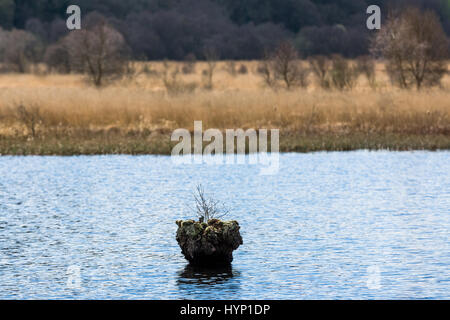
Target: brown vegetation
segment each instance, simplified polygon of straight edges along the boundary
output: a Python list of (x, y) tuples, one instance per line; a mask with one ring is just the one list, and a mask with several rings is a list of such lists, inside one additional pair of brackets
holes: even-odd
[(373, 46), (373, 51), (387, 59), (387, 70), (392, 82), (403, 88), (408, 88), (415, 85), (418, 90), (425, 86), (433, 86), (440, 85), (441, 80), (447, 71), (447, 60), (450, 56), (448, 51), (449, 45), (448, 40), (438, 18), (434, 12), (430, 11), (423, 12), (416, 8), (409, 8), (398, 14), (393, 14), (379, 33), (375, 39)]
[(279, 82), (283, 83), (283, 84), (286, 89), (290, 89), (296, 86), (307, 87), (308, 83), (308, 77), (310, 70), (304, 66), (301, 60), (300, 62), (298, 51), (291, 43), (286, 41), (281, 43), (273, 52), (268, 52), (265, 59), (263, 61), (260, 66), (260, 73), (267, 85), (273, 88), (277, 87)]
[(311, 69), (319, 83), (320, 86), (325, 89), (329, 88), (330, 86), (329, 71), (331, 67), (331, 62), (329, 58), (325, 56), (321, 55), (316, 55), (318, 56), (311, 56), (308, 61), (309, 61), (311, 68)]
[(104, 21), (99, 21), (93, 25), (81, 30), (73, 31), (63, 40), (69, 52), (71, 63), (75, 70), (87, 73), (95, 86), (100, 87), (106, 79), (115, 78), (123, 74), (125, 71), (127, 63), (125, 58), (126, 48), (125, 41), (122, 35), (111, 27)]
[[(226, 71), (225, 62), (218, 62), (214, 78), (214, 90), (205, 90), (199, 86), (190, 89), (173, 91), (163, 83), (166, 65), (171, 71), (182, 69), (183, 63), (168, 62), (136, 65), (137, 73), (132, 77), (123, 79), (100, 89), (91, 86), (84, 81), (82, 75), (36, 75), (24, 74), (0, 75), (0, 154), (36, 154), (161, 153), (168, 154), (171, 150), (170, 133), (177, 128), (186, 128), (192, 131), (194, 120), (203, 120), (203, 128), (256, 128), (280, 128), (280, 151), (350, 150), (357, 149), (450, 149), (450, 76), (442, 79), (442, 88), (404, 91), (391, 86), (383, 64), (376, 64), (377, 87), (375, 89), (365, 77), (358, 77), (351, 90), (323, 89), (314, 79), (314, 74), (309, 75), (310, 85), (306, 88), (270, 90), (265, 87), (257, 70), (259, 62), (236, 62), (245, 65), (250, 73), (231, 75)], [(198, 62), (196, 68), (197, 72), (192, 74), (176, 73), (176, 82), (182, 87), (200, 83), (203, 78), (201, 71), (207, 68), (207, 64)], [(356, 62), (350, 60), (349, 65), (358, 66)]]

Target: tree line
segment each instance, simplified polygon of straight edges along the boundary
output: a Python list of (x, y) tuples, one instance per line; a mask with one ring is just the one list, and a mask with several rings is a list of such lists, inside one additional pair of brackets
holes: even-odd
[[(392, 83), (402, 88), (433, 86), (439, 85), (442, 78), (448, 72), (447, 63), (449, 56), (449, 41), (439, 17), (435, 11), (418, 7), (403, 7), (390, 11), (382, 29), (368, 38), (368, 51), (371, 55), (360, 55), (356, 63), (350, 63), (341, 53), (321, 54), (310, 54), (307, 65), (299, 59), (306, 54), (296, 44), (295, 39), (279, 37), (273, 39), (273, 44), (257, 48), (263, 52), (258, 71), (267, 85), (275, 89), (284, 86), (287, 90), (297, 86), (306, 87), (308, 83), (308, 75), (313, 72), (323, 88), (351, 89), (360, 75), (364, 74), (372, 86), (375, 82), (375, 65), (373, 58), (382, 58), (386, 60), (386, 69)], [(1, 71), (26, 73), (39, 62), (44, 62), (50, 71), (65, 73), (83, 73), (88, 75), (93, 84), (100, 86), (105, 82), (132, 72), (130, 62), (136, 59), (136, 54), (126, 34), (121, 31), (120, 23), (94, 10), (83, 18), (83, 29), (70, 32), (63, 31), (62, 25), (53, 21), (50, 29), (39, 29), (40, 20), (28, 20), (27, 25), (33, 32), (13, 28), (9, 30), (0, 29), (0, 51)], [(168, 52), (181, 54), (178, 58), (186, 61), (185, 68), (194, 62), (198, 56), (205, 60), (208, 67), (205, 71), (209, 89), (213, 88), (213, 76), (217, 60), (221, 59), (224, 51), (233, 49), (228, 47), (232, 42), (221, 39), (216, 42), (205, 42), (201, 45), (201, 38), (194, 40), (189, 36), (189, 29), (185, 23), (175, 28), (185, 30), (187, 41), (195, 41), (199, 44), (183, 58), (183, 42), (174, 42)], [(126, 27), (132, 28), (135, 23), (140, 26), (140, 22), (154, 23), (160, 19), (169, 21), (165, 15), (155, 13), (153, 18), (148, 21), (141, 21), (136, 17), (125, 23)], [(166, 70), (164, 81), (169, 86), (175, 83), (177, 72)], [(36, 33), (47, 32), (46, 37), (55, 37), (55, 42), (45, 41)], [(145, 41), (140, 43), (154, 53), (157, 49)], [(197, 27), (206, 32), (210, 30), (203, 25)], [(258, 30), (267, 26), (263, 25), (252, 26)], [(216, 11), (216, 7), (210, 6), (211, 14)], [(332, 42), (333, 38), (329, 36), (324, 42)], [(151, 31), (142, 36), (151, 36)], [(241, 43), (248, 46), (248, 42)]]
[(370, 56), (359, 56), (354, 63), (345, 59), (339, 54), (310, 56), (305, 63), (299, 60), (299, 53), (292, 43), (287, 41), (283, 42), (274, 50), (267, 53), (260, 65), (261, 73), (267, 85), (273, 88), (282, 86), (290, 90), (293, 86), (308, 87), (308, 74), (313, 72), (319, 84), (323, 89), (335, 88), (339, 90), (352, 89), (360, 75), (364, 75), (367, 79), (370, 86), (376, 87), (375, 58), (381, 58), (385, 61), (387, 73), (393, 85), (406, 89), (414, 87), (419, 90), (425, 87), (440, 86), (442, 78), (448, 73), (449, 46), (450, 42), (445, 33), (436, 13), (430, 10), (423, 11), (416, 7), (409, 7), (399, 11), (391, 13), (384, 26), (370, 41)]
[(152, 60), (170, 59), (175, 60), (182, 60), (189, 56), (195, 55), (197, 59), (205, 59), (204, 47), (213, 47), (221, 59), (261, 59), (266, 48), (272, 48), (282, 40), (290, 39), (304, 56), (338, 54), (350, 58), (369, 54), (371, 33), (365, 27), (367, 5), (376, 4), (381, 6), (384, 12), (406, 4), (432, 10), (437, 13), (445, 31), (450, 35), (450, 0), (444, 0), (308, 0), (124, 0), (0, 0), (0, 27), (6, 31), (17, 29), (31, 33), (44, 46), (54, 44), (67, 34), (68, 30), (65, 26), (65, 10), (71, 4), (80, 5), (84, 18), (92, 13), (103, 15), (114, 29), (121, 33), (129, 48), (133, 59)]

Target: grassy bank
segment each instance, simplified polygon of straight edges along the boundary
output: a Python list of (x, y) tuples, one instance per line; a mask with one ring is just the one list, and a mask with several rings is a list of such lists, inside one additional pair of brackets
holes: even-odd
[[(0, 138), (0, 155), (90, 155), (113, 154), (128, 154), (137, 155), (150, 154), (169, 155), (174, 144), (170, 142), (170, 134), (159, 134), (152, 136), (141, 134), (130, 136), (124, 136), (115, 134), (95, 135), (88, 137), (34, 138)], [(394, 150), (398, 151), (421, 150), (450, 150), (450, 135), (433, 135), (427, 134), (423, 135), (385, 134), (377, 134), (357, 133), (336, 135), (330, 134), (301, 134), (293, 132), (283, 132), (280, 137), (280, 152), (347, 151), (364, 149), (367, 150)]]
[(203, 120), (203, 131), (210, 128), (225, 129), (273, 128), (280, 129), (280, 152), (297, 152), (370, 149), (409, 150), (423, 150), (450, 149), (450, 80), (448, 76), (444, 79), (442, 88), (417, 92), (401, 90), (392, 87), (383, 71), (383, 65), (378, 65), (376, 86), (370, 85), (362, 77), (352, 91), (323, 90), (317, 87), (313, 78), (307, 89), (273, 90), (265, 87), (256, 70), (256, 62), (246, 62), (248, 73), (233, 75), (227, 73), (224, 62), (218, 65), (214, 78), (214, 90), (202, 89), (202, 65), (198, 63), (195, 74), (180, 75), (179, 86), (189, 84), (189, 92), (168, 93), (161, 79), (160, 64), (154, 64), (152, 73), (142, 73), (100, 89), (91, 88), (79, 75), (0, 75), (0, 154), (37, 154), (54, 155), (91, 154), (170, 154), (173, 145), (170, 141), (171, 132), (179, 127), (193, 130), (194, 120)]

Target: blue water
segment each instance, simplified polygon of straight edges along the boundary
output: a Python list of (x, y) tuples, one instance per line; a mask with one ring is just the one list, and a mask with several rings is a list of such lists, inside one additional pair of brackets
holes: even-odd
[[(223, 166), (193, 165), (175, 166), (167, 156), (0, 157), (0, 298), (7, 299), (368, 299), (450, 299), (450, 152), (371, 152), (361, 151), (341, 153), (281, 154), (279, 174), (261, 177), (258, 166), (248, 164)], [(244, 243), (235, 253), (232, 268), (221, 270), (201, 270), (189, 268), (175, 240), (176, 219), (195, 217), (189, 208), (193, 202), (192, 191), (200, 182), (208, 193), (225, 202), (231, 210), (229, 218), (239, 220)]]

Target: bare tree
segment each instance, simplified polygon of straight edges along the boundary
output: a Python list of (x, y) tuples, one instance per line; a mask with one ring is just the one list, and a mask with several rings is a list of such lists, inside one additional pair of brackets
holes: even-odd
[(226, 216), (230, 212), (220, 201), (209, 198), (206, 197), (202, 185), (198, 185), (196, 188), (196, 193), (194, 193), (195, 207), (196, 212), (201, 222), (205, 221), (206, 222), (212, 219), (220, 219)]
[(260, 74), (262, 75), (267, 85), (273, 88), (276, 88), (279, 81), (288, 89), (290, 89), (295, 86), (307, 87), (308, 83), (308, 77), (310, 70), (303, 65), (299, 58), (297, 50), (290, 42), (285, 41), (278, 46), (275, 51), (264, 54), (266, 56), (260, 64), (258, 69)]
[(377, 35), (372, 45), (373, 52), (387, 59), (387, 70), (393, 82), (404, 88), (408, 88), (414, 85), (419, 91), (424, 85), (429, 86), (439, 85), (442, 78), (447, 71), (448, 47), (448, 41), (439, 19), (433, 11), (422, 11), (416, 8), (409, 8), (399, 14), (391, 14), (387, 22)]
[(267, 50), (264, 54), (264, 57), (258, 65), (258, 73), (263, 77), (264, 81), (265, 84), (269, 87), (273, 89), (275, 89), (277, 85), (277, 80), (276, 80), (274, 71), (273, 62), (271, 55)]
[(374, 88), (376, 84), (376, 80), (375, 63), (373, 59), (371, 57), (367, 56), (362, 56), (357, 59), (357, 66), (356, 66), (358, 74), (362, 74), (366, 77), (369, 84), (372, 88)]
[(18, 104), (20, 105), (17, 105), (16, 113), (18, 120), (22, 122), (27, 128), (29, 132), (31, 132), (33, 138), (36, 137), (36, 127), (41, 121), (42, 123), (42, 119), (39, 106), (34, 105), (27, 107), (22, 104)]
[(105, 81), (119, 77), (124, 73), (127, 67), (126, 51), (127, 49), (123, 36), (117, 31), (107, 24), (106, 20), (102, 19), (89, 28), (71, 32), (65, 40), (70, 51), (71, 60), (72, 66), (76, 69), (85, 71), (96, 86), (100, 87)]
[(311, 67), (312, 71), (318, 80), (321, 87), (326, 89), (330, 87), (329, 73), (331, 68), (331, 61), (325, 56), (320, 55), (316, 55), (309, 58), (309, 63)]
[(305, 68), (303, 68), (299, 60), (298, 51), (290, 42), (286, 41), (281, 43), (275, 51), (273, 55), (273, 64), (274, 70), (276, 77), (283, 81), (287, 89), (297, 85), (304, 86), (308, 86), (306, 80), (308, 72)]
[(214, 48), (210, 47), (205, 47), (204, 52), (204, 56), (206, 60), (207, 65), (207, 69), (205, 70), (206, 82), (207, 80), (205, 87), (207, 89), (212, 89), (213, 87), (213, 78), (214, 72), (216, 68), (218, 59), (219, 59), (219, 56), (217, 52)]

